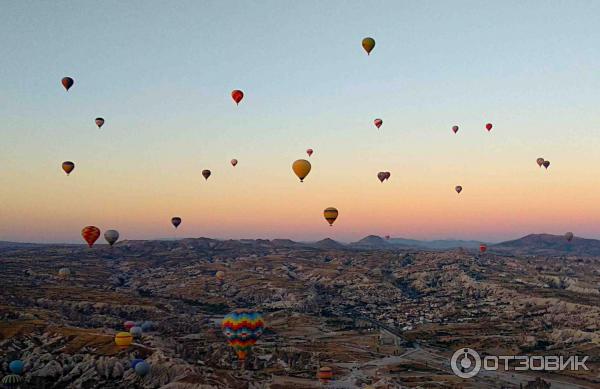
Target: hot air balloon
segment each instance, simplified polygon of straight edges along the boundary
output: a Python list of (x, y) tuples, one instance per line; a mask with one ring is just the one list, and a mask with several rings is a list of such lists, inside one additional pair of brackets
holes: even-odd
[(218, 281), (222, 281), (224, 279), (225, 275), (226, 274), (222, 271), (220, 270), (215, 273), (215, 277)]
[(244, 96), (244, 93), (240, 90), (233, 90), (231, 93), (232, 98), (236, 103), (238, 106)]
[(207, 169), (206, 169), (202, 171), (202, 175), (207, 181), (211, 174), (211, 171)]
[(319, 370), (317, 374), (318, 379), (321, 383), (326, 384), (333, 379), (333, 372), (331, 368), (326, 366), (322, 366)]
[(24, 365), (23, 361), (19, 360), (14, 360), (9, 363), (9, 369), (12, 373), (17, 374), (22, 374), (24, 366)]
[(141, 326), (142, 330), (145, 332), (149, 332), (153, 330), (155, 326), (153, 321), (144, 321)]
[(234, 167), (238, 164), (238, 160), (236, 159), (232, 159), (230, 162), (233, 167), (234, 165)]
[(461, 188), (463, 187), (459, 185), (455, 187), (455, 191), (459, 194), (460, 194), (463, 188)]
[(491, 130), (493, 126), (491, 123), (487, 123), (485, 126), (485, 128), (488, 130), (486, 131), (491, 131)]
[(362, 40), (362, 46), (369, 56), (375, 45), (375, 41), (374, 39), (370, 37), (367, 37)]
[(545, 161), (544, 158), (540, 158), (542, 157), (536, 159), (536, 163), (537, 163), (539, 167), (543, 166)]
[(180, 224), (181, 224), (182, 220), (180, 217), (173, 217), (171, 220), (172, 225), (177, 229)]
[(249, 309), (237, 309), (224, 317), (221, 326), (230, 346), (232, 346), (236, 352), (239, 359), (244, 360), (251, 347), (255, 344), (262, 333), (265, 325), (263, 319), (262, 313), (258, 311)]
[(332, 226), (338, 216), (338, 210), (333, 207), (329, 207), (324, 210), (324, 218), (326, 219), (330, 226)]
[(377, 118), (377, 119), (374, 120), (374, 122), (375, 126), (379, 129), (383, 123), (382, 119)]
[(124, 328), (128, 331), (130, 331), (131, 328), (135, 326), (135, 322), (131, 321), (126, 321), (124, 324)]
[(480, 252), (482, 253), (486, 252), (487, 248), (487, 245), (485, 244), (480, 244)]
[(109, 244), (111, 247), (119, 238), (119, 232), (116, 230), (108, 230), (104, 233), (104, 237), (105, 239)]
[(74, 170), (75, 166), (76, 165), (72, 162), (70, 161), (66, 161), (62, 163), (62, 168), (64, 172), (68, 175)]
[(459, 128), (459, 126), (456, 126), (456, 125), (452, 127), (452, 131), (456, 134), (458, 132)]
[(303, 182), (303, 179), (308, 175), (311, 170), (311, 165), (309, 161), (302, 159), (298, 159), (300, 160), (296, 160), (292, 165), (292, 168), (295, 174), (297, 175), (301, 182)]
[(313, 149), (310, 148), (306, 150), (306, 154), (307, 153), (309, 157), (311, 157), (313, 153)]
[(543, 164), (543, 165), (545, 168), (546, 170), (550, 165), (550, 161), (546, 160), (545, 160)]
[(377, 173), (377, 177), (382, 183), (387, 179), (387, 175), (386, 172), (379, 172)]
[(569, 242), (571, 242), (574, 236), (575, 235), (571, 232), (567, 232), (565, 235), (566, 240)]
[(58, 274), (59, 278), (64, 279), (66, 279), (70, 277), (71, 273), (70, 269), (65, 267), (59, 269)]
[(129, 332), (134, 338), (138, 338), (142, 336), (143, 332), (143, 331), (142, 327), (138, 326), (134, 326), (130, 328)]
[(385, 177), (386, 175), (385, 179), (387, 180), (391, 177), (391, 173), (389, 172), (385, 172)]
[(120, 332), (115, 335), (115, 343), (118, 347), (123, 349), (126, 348), (132, 344), (133, 340), (133, 336), (128, 332)]
[(63, 78), (62, 78), (61, 82), (63, 86), (67, 91), (73, 86), (74, 82), (74, 80), (70, 77), (65, 77)]
[(135, 367), (138, 363), (143, 362), (144, 362), (144, 359), (138, 358), (136, 358), (131, 361), (131, 365), (130, 365), (132, 369), (135, 369)]
[(135, 371), (138, 376), (143, 377), (147, 375), (150, 371), (150, 366), (147, 362), (143, 361), (136, 363), (135, 367), (134, 368)]
[(390, 235), (385, 235), (385, 239), (388, 240), (390, 239)]
[(94, 226), (87, 226), (82, 229), (81, 234), (83, 238), (88, 244), (89, 247), (91, 248), (100, 235), (100, 229)]
[(9, 374), (5, 376), (4, 376), (0, 382), (2, 386), (8, 389), (9, 388), (18, 388), (20, 385), (22, 381), (22, 377), (20, 375), (14, 374)]
[(99, 129), (100, 128), (103, 126), (103, 125), (105, 121), (103, 118), (99, 117), (95, 119), (95, 122)]

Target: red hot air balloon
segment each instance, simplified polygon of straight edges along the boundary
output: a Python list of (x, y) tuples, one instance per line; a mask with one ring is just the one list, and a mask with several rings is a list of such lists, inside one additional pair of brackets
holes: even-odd
[(382, 119), (377, 118), (377, 119), (374, 120), (374, 122), (375, 126), (379, 129), (383, 123)]
[(74, 80), (70, 77), (65, 77), (63, 78), (62, 78), (61, 82), (63, 86), (67, 91), (73, 86), (74, 82)]
[(206, 169), (202, 171), (202, 175), (207, 181), (208, 179), (211, 175), (211, 171), (207, 169)]
[(379, 172), (377, 175), (377, 177), (380, 181), (381, 182), (383, 183), (387, 176), (385, 172)]
[(487, 130), (487, 131), (491, 131), (491, 130), (493, 126), (491, 123), (487, 123), (485, 127)]
[(487, 245), (485, 244), (480, 244), (480, 252), (482, 253), (486, 252), (487, 248)]
[(459, 128), (459, 126), (456, 126), (456, 125), (452, 127), (452, 131), (456, 134), (458, 132)]
[(94, 226), (87, 226), (82, 229), (81, 234), (83, 238), (87, 243), (90, 248), (91, 248), (100, 235), (100, 229)]
[(314, 151), (312, 151), (314, 150), (310, 148), (306, 150), (306, 154), (307, 153), (309, 157), (311, 157)]
[(233, 90), (231, 93), (232, 98), (236, 103), (238, 106), (244, 96), (244, 93), (240, 90)]

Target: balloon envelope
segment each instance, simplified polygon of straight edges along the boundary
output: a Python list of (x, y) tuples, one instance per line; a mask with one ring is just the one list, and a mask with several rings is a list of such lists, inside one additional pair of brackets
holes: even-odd
[(134, 326), (130, 328), (129, 332), (132, 336), (137, 338), (142, 336), (143, 331), (142, 327), (136, 326)]
[(234, 167), (238, 164), (238, 160), (236, 159), (232, 159), (230, 162), (233, 167), (234, 165)]
[(567, 232), (565, 235), (566, 240), (569, 242), (571, 242), (574, 236), (575, 235), (571, 232)]
[(313, 152), (313, 149), (310, 148), (306, 150), (306, 154), (307, 153), (309, 157), (312, 156)]
[(74, 82), (74, 80), (70, 77), (65, 77), (63, 78), (62, 78), (61, 82), (63, 86), (67, 91), (73, 86)]
[(131, 361), (131, 368), (134, 369), (135, 369), (135, 367), (138, 363), (143, 362), (144, 362), (144, 359), (136, 358)]
[(87, 226), (82, 229), (81, 234), (83, 238), (88, 244), (89, 247), (91, 248), (100, 235), (100, 229), (94, 226)]
[(297, 175), (301, 182), (303, 182), (303, 179), (308, 175), (311, 170), (311, 165), (309, 161), (302, 159), (298, 159), (300, 160), (296, 160), (292, 165), (292, 168), (295, 174)]
[(543, 166), (547, 169), (550, 165), (550, 161), (545, 160), (543, 163)]
[(377, 118), (377, 119), (374, 120), (374, 122), (375, 126), (379, 129), (383, 123), (382, 119)]
[(119, 232), (116, 230), (108, 230), (104, 233), (104, 237), (105, 239), (109, 244), (111, 247), (119, 238)]
[(202, 176), (207, 180), (210, 176), (211, 175), (211, 171), (207, 169), (206, 169), (202, 171)]
[(115, 344), (120, 348), (126, 348), (132, 344), (133, 340), (133, 336), (128, 332), (120, 332), (115, 335)]
[(181, 224), (182, 220), (180, 217), (173, 217), (171, 220), (172, 225), (176, 228)]
[(62, 163), (62, 168), (64, 172), (68, 175), (74, 170), (75, 166), (76, 165), (72, 162), (70, 161), (66, 161)]
[(455, 188), (456, 192), (460, 194), (463, 188), (461, 187), (463, 186), (458, 185), (460, 186), (456, 186)]
[(131, 321), (126, 321), (124, 324), (124, 328), (128, 331), (133, 327), (135, 326), (135, 322)]
[(329, 207), (324, 210), (324, 218), (326, 219), (330, 226), (332, 226), (338, 216), (338, 210), (333, 207)]
[(331, 368), (326, 366), (320, 368), (317, 374), (317, 377), (321, 383), (327, 383), (332, 380), (333, 376), (333, 372)]
[(374, 39), (370, 37), (367, 37), (362, 40), (362, 46), (367, 53), (369, 56), (371, 51), (372, 51), (376, 44)]
[(487, 245), (483, 244), (480, 244), (480, 252), (484, 253), (487, 249)]
[(244, 360), (248, 352), (262, 334), (264, 329), (265, 324), (263, 318), (262, 313), (258, 311), (249, 309), (237, 309), (225, 316), (222, 322), (221, 326), (229, 344), (236, 352), (239, 359)]
[(244, 96), (244, 93), (240, 90), (233, 90), (231, 93), (232, 99), (239, 105)]
[(222, 271), (217, 271), (215, 274), (216, 279), (219, 280), (223, 280), (225, 276), (225, 273)]
[(543, 166), (544, 162), (545, 162), (544, 158), (540, 158), (542, 157), (536, 159), (536, 163), (537, 163), (539, 167)]
[(9, 369), (12, 373), (17, 374), (22, 374), (24, 366), (24, 365), (23, 361), (19, 360), (12, 360), (9, 365)]
[(136, 374), (142, 377), (147, 375), (150, 371), (150, 366), (147, 362), (143, 361), (136, 363), (134, 369), (136, 373)]
[(486, 126), (485, 126), (488, 131), (490, 131), (492, 129), (493, 125), (491, 123), (487, 123)]
[(459, 127), (455, 125), (455, 126), (452, 127), (452, 131), (456, 134), (458, 132), (459, 128)]
[(377, 177), (380, 181), (381, 182), (383, 183), (384, 179), (385, 181), (387, 177), (386, 172), (379, 172), (378, 174), (377, 172)]
[(65, 279), (69, 277), (71, 273), (70, 269), (65, 267), (64, 267), (60, 269), (59, 269), (58, 273), (59, 277)]
[(95, 119), (95, 122), (99, 129), (100, 128), (103, 126), (104, 122), (105, 122), (103, 118), (99, 117)]

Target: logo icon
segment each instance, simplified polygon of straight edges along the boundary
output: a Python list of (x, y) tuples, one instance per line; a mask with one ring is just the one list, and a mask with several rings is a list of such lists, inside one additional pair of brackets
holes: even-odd
[(478, 374), (481, 368), (481, 359), (479, 355), (475, 350), (468, 348), (464, 348), (456, 351), (453, 355), (451, 359), (451, 367), (455, 375), (462, 378), (469, 378), (473, 377)]

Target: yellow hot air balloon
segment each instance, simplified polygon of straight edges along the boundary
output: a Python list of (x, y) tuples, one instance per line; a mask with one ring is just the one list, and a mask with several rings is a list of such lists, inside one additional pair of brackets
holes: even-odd
[(331, 227), (333, 224), (338, 216), (338, 210), (333, 207), (329, 207), (324, 210), (324, 217), (330, 225)]
[(120, 348), (126, 348), (132, 344), (133, 340), (133, 335), (128, 332), (120, 332), (115, 335), (115, 344)]
[(298, 159), (300, 160), (296, 160), (292, 165), (292, 168), (295, 174), (297, 175), (301, 182), (303, 182), (303, 179), (308, 175), (311, 170), (311, 165), (309, 161), (302, 159)]
[(370, 37), (367, 37), (362, 40), (362, 46), (369, 56), (370, 54), (370, 53), (373, 49), (375, 46), (375, 41), (374, 39)]

